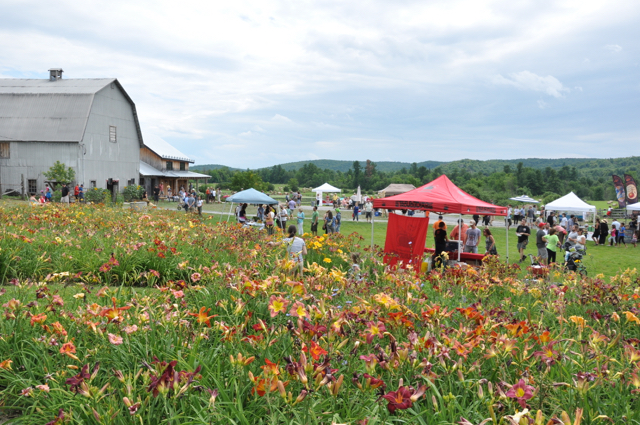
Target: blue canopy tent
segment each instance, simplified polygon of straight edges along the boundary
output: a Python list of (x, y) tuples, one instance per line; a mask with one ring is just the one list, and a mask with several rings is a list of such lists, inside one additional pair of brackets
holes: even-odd
[[(229, 214), (230, 216), (234, 203), (243, 204), (261, 204), (274, 205), (280, 203), (267, 195), (252, 188), (251, 188), (232, 195), (226, 198), (226, 202), (231, 202), (231, 208)], [(227, 219), (228, 222), (228, 216)]]

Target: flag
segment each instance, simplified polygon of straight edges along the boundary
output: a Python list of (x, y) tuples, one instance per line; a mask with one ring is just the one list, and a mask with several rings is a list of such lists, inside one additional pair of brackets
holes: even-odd
[(638, 201), (637, 185), (634, 179), (631, 175), (624, 174), (626, 190), (626, 197), (627, 205), (636, 204)]
[(619, 208), (623, 208), (626, 207), (626, 199), (625, 186), (623, 180), (618, 176), (614, 175), (612, 176), (615, 188), (616, 193), (616, 197), (618, 201), (619, 205)]

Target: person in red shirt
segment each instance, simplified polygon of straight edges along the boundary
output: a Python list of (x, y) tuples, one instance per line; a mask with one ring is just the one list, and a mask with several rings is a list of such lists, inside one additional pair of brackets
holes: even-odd
[(77, 199), (79, 195), (79, 187), (77, 184), (74, 189), (74, 197)]
[(452, 231), (449, 237), (453, 240), (462, 240), (463, 244), (464, 245), (468, 236), (466, 234), (469, 227), (469, 226), (463, 223), (465, 222), (461, 219), (459, 219), (457, 224)]

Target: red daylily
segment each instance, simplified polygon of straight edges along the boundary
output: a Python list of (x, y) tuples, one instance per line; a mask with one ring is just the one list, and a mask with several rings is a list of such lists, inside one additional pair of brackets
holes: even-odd
[(319, 360), (320, 356), (329, 354), (326, 350), (325, 350), (319, 345), (314, 341), (311, 341), (311, 347), (310, 349), (305, 345), (302, 350), (303, 352), (307, 353), (307, 352), (311, 355), (314, 360)]
[(526, 384), (524, 379), (520, 379), (518, 383), (512, 386), (510, 390), (505, 395), (510, 398), (515, 398), (520, 405), (524, 409), (526, 406), (526, 400), (533, 398), (533, 392), (535, 388)]
[(397, 391), (387, 393), (381, 397), (388, 401), (387, 407), (390, 413), (394, 413), (397, 410), (404, 410), (410, 408), (414, 402), (418, 400), (424, 393), (426, 389), (426, 386), (422, 386), (416, 390), (410, 387), (400, 386)]

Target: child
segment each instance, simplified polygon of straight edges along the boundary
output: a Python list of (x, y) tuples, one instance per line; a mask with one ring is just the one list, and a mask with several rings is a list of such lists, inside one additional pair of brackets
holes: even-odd
[(610, 246), (614, 246), (615, 243), (616, 245), (617, 237), (617, 230), (614, 225), (612, 227), (609, 238)]
[(621, 246), (619, 245), (624, 244), (625, 248), (627, 248), (625, 240), (625, 230), (626, 232), (625, 224), (623, 223), (621, 223), (620, 228), (618, 232), (618, 238), (617, 236), (618, 242), (618, 246)]
[(632, 242), (634, 246), (634, 248), (637, 247), (637, 243), (638, 239), (640, 236), (640, 228), (633, 233), (632, 239), (631, 243)]
[(360, 259), (360, 253), (356, 252), (352, 252), (351, 255), (352, 265), (349, 271), (349, 273), (350, 277), (357, 281), (361, 280), (360, 276), (360, 272), (361, 270), (359, 265)]

